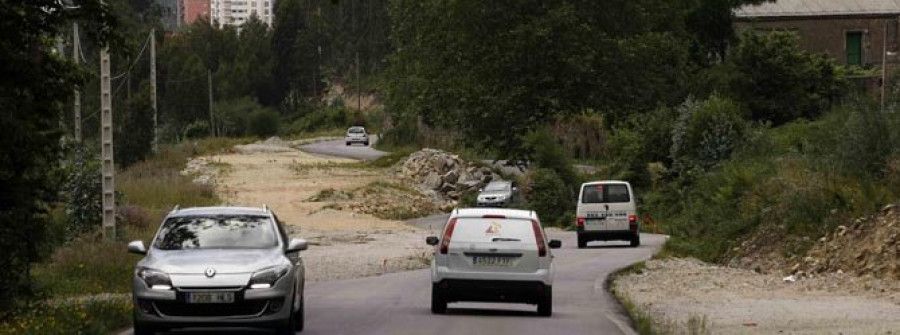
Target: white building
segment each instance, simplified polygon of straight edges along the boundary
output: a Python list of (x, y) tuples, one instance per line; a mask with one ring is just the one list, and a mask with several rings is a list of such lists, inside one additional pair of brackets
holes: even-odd
[(256, 17), (271, 27), (273, 22), (274, 14), (274, 4), (275, 0), (210, 0), (210, 10), (211, 14), (210, 18), (214, 23), (218, 22), (220, 26), (226, 24), (235, 26), (239, 26), (248, 20), (255, 13)]

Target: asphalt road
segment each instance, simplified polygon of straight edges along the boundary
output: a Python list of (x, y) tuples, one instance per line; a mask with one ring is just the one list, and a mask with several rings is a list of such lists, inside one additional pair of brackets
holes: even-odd
[[(332, 156), (364, 160), (374, 160), (386, 154), (386, 153), (375, 149), (370, 146), (366, 146), (362, 144), (353, 144), (349, 146), (342, 140), (332, 140), (330, 141), (323, 141), (300, 146), (301, 150), (309, 153)], [(371, 145), (377, 142), (378, 138), (376, 135), (370, 135)]]
[[(577, 249), (574, 232), (551, 232), (551, 238), (563, 240), (563, 248), (554, 251), (555, 280), (553, 290), (554, 314), (549, 318), (537, 316), (536, 306), (520, 304), (451, 303), (446, 315), (433, 315), (430, 311), (430, 270), (423, 270), (386, 274), (382, 276), (307, 284), (306, 290), (306, 328), (302, 334), (434, 334), (438, 335), (467, 334), (635, 334), (624, 310), (604, 286), (607, 277), (610, 273), (634, 263), (648, 259), (661, 247), (665, 238), (661, 235), (642, 234), (642, 246), (630, 249), (625, 242), (592, 243), (587, 249)], [(367, 160), (379, 158), (384, 152), (359, 145), (349, 147), (339, 140), (320, 142), (303, 146), (302, 150), (313, 153)], [(413, 226), (438, 231), (446, 220), (446, 213), (409, 221)], [(253, 330), (199, 329), (175, 332), (181, 334), (213, 333), (226, 334), (267, 333)], [(129, 329), (120, 335), (133, 333)]]
[[(637, 248), (629, 248), (625, 242), (592, 243), (587, 249), (577, 249), (573, 232), (553, 232), (550, 237), (563, 240), (563, 248), (554, 251), (555, 280), (554, 285), (554, 314), (549, 318), (537, 316), (536, 306), (520, 304), (451, 303), (446, 315), (433, 315), (430, 311), (430, 270), (421, 270), (388, 274), (381, 276), (328, 282), (310, 283), (306, 288), (306, 328), (301, 334), (434, 334), (438, 335), (461, 334), (514, 334), (518, 335), (539, 334), (635, 334), (624, 311), (619, 304), (604, 288), (606, 277), (616, 270), (636, 262), (648, 259), (663, 243), (665, 236), (642, 234), (643, 245)], [(223, 328), (178, 332), (178, 334), (192, 334), (210, 332), (221, 334), (266, 333), (248, 329), (223, 332)]]

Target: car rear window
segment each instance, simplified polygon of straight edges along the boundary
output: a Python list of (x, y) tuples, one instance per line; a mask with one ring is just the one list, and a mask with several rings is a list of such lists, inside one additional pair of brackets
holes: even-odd
[(365, 133), (364, 128), (351, 128), (347, 131), (350, 133), (358, 134), (359, 133)]
[(265, 216), (239, 215), (222, 215), (220, 216), (190, 216), (169, 218), (164, 224), (154, 242), (154, 247), (165, 250), (200, 249), (242, 249), (269, 248), (277, 246), (277, 234), (270, 218)]
[(582, 203), (624, 203), (632, 201), (626, 184), (593, 184), (591, 185), (584, 185), (582, 192)]
[(453, 231), (452, 242), (469, 243), (477, 243), (492, 242), (500, 240), (512, 241), (517, 240), (524, 243), (535, 243), (534, 231), (530, 220), (520, 219), (467, 218), (466, 218), (459, 218)]

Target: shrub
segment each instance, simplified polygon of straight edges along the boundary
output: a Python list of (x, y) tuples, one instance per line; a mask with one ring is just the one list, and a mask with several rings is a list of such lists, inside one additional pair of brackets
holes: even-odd
[(279, 133), (280, 119), (278, 113), (272, 110), (266, 109), (262, 109), (254, 112), (250, 117), (248, 127), (248, 131), (250, 135), (258, 137), (267, 137), (275, 135)]
[(715, 166), (720, 162), (729, 158), (731, 154), (739, 145), (749, 126), (747, 122), (739, 116), (739, 107), (731, 101), (714, 96), (707, 100), (698, 102), (690, 99), (679, 108), (678, 118), (672, 130), (672, 137), (670, 155), (674, 171), (681, 174), (694, 170), (705, 171)]
[(564, 224), (565, 219), (564, 216), (567, 210), (573, 207), (574, 203), (571, 199), (571, 194), (570, 190), (559, 176), (554, 170), (546, 168), (539, 168), (529, 173), (529, 189), (527, 203), (529, 208), (537, 212), (544, 222), (548, 224)]
[[(545, 129), (540, 129), (527, 134), (524, 139), (524, 145), (529, 153), (532, 164), (539, 168), (544, 168), (552, 170), (563, 182), (566, 187), (573, 188), (580, 182), (577, 174), (572, 166), (572, 162), (562, 145)], [(567, 192), (566, 197), (571, 199), (571, 192)]]
[(67, 168), (67, 175), (63, 189), (68, 198), (65, 206), (68, 223), (66, 231), (67, 239), (92, 230), (100, 225), (102, 209), (102, 184), (99, 159), (84, 148), (76, 148), (71, 158), (70, 164)]
[(210, 130), (208, 121), (202, 121), (198, 120), (193, 122), (189, 124), (182, 130), (183, 138), (188, 139), (196, 139), (206, 137), (210, 135)]

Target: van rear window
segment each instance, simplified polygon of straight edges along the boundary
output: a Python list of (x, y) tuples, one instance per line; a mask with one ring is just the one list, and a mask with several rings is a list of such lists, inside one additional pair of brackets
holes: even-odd
[(585, 185), (582, 190), (581, 202), (586, 204), (591, 203), (625, 203), (631, 201), (629, 192), (626, 184), (594, 184), (594, 185)]

